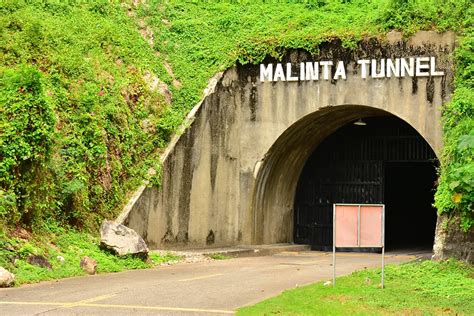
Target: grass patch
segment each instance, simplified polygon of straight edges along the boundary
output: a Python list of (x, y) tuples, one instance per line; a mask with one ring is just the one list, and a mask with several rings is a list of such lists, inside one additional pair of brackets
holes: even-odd
[[(126, 270), (151, 268), (165, 262), (178, 261), (180, 257), (170, 254), (161, 254), (151, 253), (146, 261), (133, 256), (118, 257), (99, 248), (100, 239), (88, 233), (80, 232), (76, 230), (50, 226), (43, 231), (41, 235), (32, 235), (26, 238), (24, 230), (22, 237), (7, 237), (4, 231), (0, 236), (0, 265), (16, 275), (15, 285), (76, 276), (85, 275), (79, 264), (82, 257), (87, 256), (97, 261), (97, 273), (112, 272), (117, 272)], [(43, 268), (27, 263), (28, 255), (42, 255), (52, 264), (52, 269)], [(64, 262), (59, 261), (58, 256), (64, 257)], [(18, 233), (10, 232), (10, 236), (18, 235)]]
[(338, 278), (336, 287), (325, 287), (322, 282), (284, 292), (278, 296), (239, 310), (237, 315), (271, 315), (275, 314), (294, 315), (381, 315), (389, 314), (406, 315), (426, 315), (447, 314), (457, 315), (461, 314), (474, 315), (474, 267), (454, 260), (438, 262), (428, 261), (417, 262), (401, 265), (390, 265), (386, 267), (386, 289), (379, 289), (378, 285), (380, 281), (380, 269), (368, 269), (355, 272), (349, 276)]

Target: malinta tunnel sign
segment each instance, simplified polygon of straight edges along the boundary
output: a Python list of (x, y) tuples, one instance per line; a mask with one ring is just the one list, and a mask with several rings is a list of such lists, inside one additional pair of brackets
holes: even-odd
[[(265, 64), (260, 64), (260, 82), (271, 81), (306, 81), (329, 80), (347, 79), (347, 68), (344, 61), (318, 61), (316, 62), (303, 62), (298, 65), (293, 65), (289, 63), (284, 64), (280, 63), (263, 65)], [(357, 67), (360, 67), (360, 75), (361, 79), (374, 78), (406, 77), (404, 76), (415, 77), (444, 76), (444, 72), (436, 70), (436, 57), (410, 57), (408, 58), (397, 58), (393, 59), (389, 58), (383, 59), (361, 59), (356, 61)], [(336, 68), (332, 76), (332, 67)]]
[(336, 248), (346, 247), (355, 248), (382, 248), (382, 279), (381, 284), (383, 289), (384, 283), (384, 254), (385, 206), (382, 204), (333, 204), (333, 285), (335, 283)]

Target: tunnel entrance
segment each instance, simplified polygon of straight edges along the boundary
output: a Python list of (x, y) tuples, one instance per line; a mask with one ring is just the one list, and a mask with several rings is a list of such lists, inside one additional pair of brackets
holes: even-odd
[(363, 126), (350, 123), (343, 126), (327, 137), (314, 151), (306, 162), (298, 181), (294, 203), (294, 242), (304, 244), (310, 244), (313, 250), (332, 250), (332, 203), (384, 203), (386, 207), (386, 250), (407, 249), (432, 249), (437, 216), (434, 208), (432, 207), (436, 177), (436, 156), (432, 149), (419, 133), (404, 121), (393, 116), (379, 116), (363, 118)]

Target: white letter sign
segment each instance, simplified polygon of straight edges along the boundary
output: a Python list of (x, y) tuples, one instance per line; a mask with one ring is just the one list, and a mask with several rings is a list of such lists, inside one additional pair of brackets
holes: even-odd
[[(384, 78), (415, 77), (427, 77), (444, 76), (445, 72), (436, 70), (436, 57), (421, 56), (423, 57), (394, 58), (368, 59), (361, 59), (354, 61), (360, 69), (360, 78), (365, 79), (371, 78), (380, 79)], [(271, 63), (266, 65), (260, 63), (260, 82), (279, 81), (317, 81), (321, 78), (324, 80), (332, 80), (347, 79), (346, 68), (344, 61), (336, 61), (324, 60), (313, 62), (300, 62), (299, 67), (287, 62), (285, 66), (278, 62), (275, 66)], [(334, 74), (331, 79), (331, 67), (335, 64), (335, 69)]]

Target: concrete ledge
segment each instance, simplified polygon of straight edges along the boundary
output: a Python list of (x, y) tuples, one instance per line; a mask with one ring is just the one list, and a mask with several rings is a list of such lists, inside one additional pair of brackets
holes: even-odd
[[(236, 258), (247, 257), (268, 256), (283, 252), (301, 252), (308, 251), (312, 248), (308, 245), (285, 244), (254, 245), (241, 245), (232, 247), (212, 248), (193, 249), (184, 251), (169, 251), (172, 253), (184, 256), (205, 256), (210, 257), (216, 255), (221, 255)], [(161, 250), (157, 250), (157, 252), (164, 252)]]

